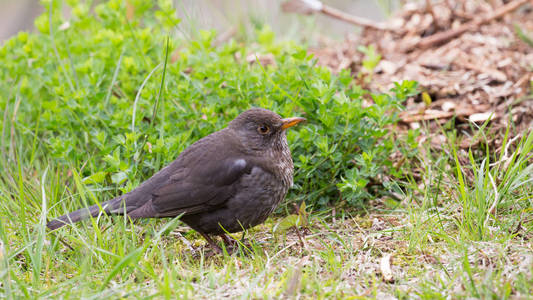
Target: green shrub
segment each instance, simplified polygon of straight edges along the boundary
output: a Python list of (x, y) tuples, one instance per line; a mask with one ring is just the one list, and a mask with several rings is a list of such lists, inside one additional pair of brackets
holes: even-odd
[[(415, 82), (404, 82), (391, 91), (391, 95), (374, 95), (354, 85), (351, 75), (347, 71), (335, 76), (325, 68), (315, 66), (315, 62), (303, 47), (289, 42), (277, 42), (267, 27), (257, 32), (257, 44), (246, 45), (233, 41), (220, 46), (213, 46), (215, 32), (201, 32), (199, 39), (193, 41), (170, 39), (168, 63), (165, 67), (166, 39), (179, 22), (169, 1), (159, 1), (156, 7), (148, 1), (131, 1), (135, 6), (133, 18), (127, 18), (123, 1), (111, 0), (91, 8), (84, 2), (68, 1), (72, 12), (68, 20), (61, 13), (60, 2), (43, 1), (47, 11), (35, 21), (37, 33), (23, 33), (5, 42), (0, 51), (0, 108), (7, 116), (16, 115), (15, 130), (27, 144), (17, 148), (18, 155), (35, 163), (62, 165), (80, 170), (86, 184), (101, 186), (117, 186), (124, 192), (129, 191), (173, 159), (187, 146), (196, 140), (222, 127), (242, 111), (252, 106), (268, 108), (284, 116), (305, 116), (310, 122), (288, 133), (296, 168), (295, 186), (289, 198), (293, 201), (305, 200), (312, 205), (324, 206), (342, 199), (352, 206), (377, 195), (368, 188), (370, 182), (379, 182), (382, 174), (396, 174), (389, 158), (397, 145), (390, 132), (397, 120), (396, 113), (402, 101), (416, 90)], [(267, 65), (246, 62), (250, 54), (260, 56), (272, 53), (276, 63)], [(8, 135), (2, 135), (2, 152), (11, 151)], [(163, 89), (155, 119), (153, 110), (161, 84)], [(9, 121), (2, 122), (2, 132), (8, 131)], [(363, 99), (373, 105), (363, 106)], [(38, 146), (32, 147), (35, 136)], [(166, 79), (162, 80), (164, 68)]]

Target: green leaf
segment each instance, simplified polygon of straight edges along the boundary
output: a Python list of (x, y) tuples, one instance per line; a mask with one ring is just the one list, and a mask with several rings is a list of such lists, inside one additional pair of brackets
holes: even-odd
[(128, 177), (126, 173), (124, 172), (120, 172), (113, 174), (111, 177), (113, 183), (116, 184), (122, 184)]
[(86, 184), (93, 184), (100, 183), (104, 182), (105, 178), (106, 178), (107, 172), (100, 171), (84, 178), (83, 179), (83, 183)]

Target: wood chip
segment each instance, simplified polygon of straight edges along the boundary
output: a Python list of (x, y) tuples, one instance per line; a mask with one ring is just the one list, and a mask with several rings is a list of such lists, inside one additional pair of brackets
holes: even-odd
[(494, 113), (492, 112), (486, 112), (482, 113), (476, 113), (469, 116), (469, 121), (476, 123), (483, 122), (484, 122), (494, 117)]
[[(525, 32), (533, 33), (533, 1), (514, 0), (491, 7), (486, 1), (447, 0), (443, 1), (431, 1), (431, 10), (427, 9), (427, 1), (409, 1), (388, 21), (388, 26), (398, 26), (401, 30), (391, 32), (364, 30), (360, 36), (349, 35), (341, 44), (328, 40), (318, 49), (311, 51), (318, 60), (318, 64), (326, 66), (334, 72), (349, 69), (355, 78), (360, 74), (364, 57), (356, 48), (361, 45), (374, 45), (382, 57), (371, 78), (363, 87), (374, 92), (388, 92), (395, 81), (414, 80), (418, 82), (421, 90), (431, 95), (432, 103), (428, 109), (420, 105), (420, 97), (405, 103), (406, 111), (400, 114), (401, 120), (411, 128), (419, 126), (421, 121), (426, 121), (432, 133), (441, 130), (440, 123), (457, 116), (456, 126), (464, 126), (464, 122), (484, 122), (490, 119), (490, 112), (495, 113), (490, 125), (491, 130), (506, 130), (508, 118), (501, 117), (511, 112), (514, 131), (518, 132), (529, 129), (533, 123), (532, 102), (532, 87), (529, 83), (533, 78), (533, 53), (530, 46), (516, 34), (515, 24)], [(397, 50), (415, 45), (427, 37), (442, 35), (450, 29), (455, 30), (472, 20), (491, 20), (448, 39), (444, 45), (432, 45), (424, 49), (415, 47), (407, 54)], [(433, 23), (432, 11), (437, 12), (438, 24)], [(514, 9), (523, 4), (523, 9)]]
[(382, 276), (384, 281), (388, 283), (393, 283), (394, 281), (393, 275), (391, 267), (391, 254), (386, 254), (381, 258), (380, 263), (380, 268)]

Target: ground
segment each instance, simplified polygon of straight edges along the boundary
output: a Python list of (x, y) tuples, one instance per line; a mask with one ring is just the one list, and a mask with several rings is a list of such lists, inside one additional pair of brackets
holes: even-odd
[[(400, 298), (462, 298), (531, 299), (533, 294), (533, 204), (532, 57), (528, 36), (533, 29), (533, 8), (526, 6), (443, 44), (422, 49), (412, 48), (419, 40), (484, 15), (505, 4), (501, 1), (446, 1), (428, 7), (426, 2), (418, 6), (407, 5), (399, 14), (404, 31), (389, 33), (364, 30), (360, 38), (328, 43), (308, 51), (283, 52), (266, 26), (257, 31), (261, 47), (230, 36), (213, 42), (214, 33), (203, 32), (204, 40), (174, 49), (170, 56), (168, 87), (164, 89), (165, 77), (157, 72), (142, 94), (144, 83), (168, 56), (147, 27), (132, 28), (108, 16), (121, 17), (121, 1), (102, 3), (99, 18), (89, 18), (82, 5), (73, 10), (83, 17), (66, 22), (57, 15), (45, 15), (36, 22), (41, 34), (22, 34), (7, 42), (5, 68), (15, 70), (17, 76), (0, 72), (2, 119), (0, 152), (0, 296), (8, 298), (222, 298), (375, 299)], [(105, 200), (135, 187), (196, 138), (221, 128), (224, 120), (250, 104), (277, 106), (282, 112), (306, 112), (303, 106), (323, 105), (306, 115), (311, 122), (306, 129), (291, 134), (297, 177), (305, 174), (326, 182), (333, 200), (319, 206), (319, 192), (299, 193), (296, 185), (280, 209), (265, 223), (247, 231), (238, 250), (231, 254), (215, 255), (200, 235), (175, 219), (134, 221), (121, 216), (101, 216), (50, 232), (44, 226), (50, 218), (83, 205)], [(380, 153), (363, 152), (367, 135), (355, 135), (351, 143), (342, 143), (350, 124), (338, 127), (328, 105), (340, 105), (334, 111), (344, 117), (343, 107), (358, 107), (360, 126), (377, 123), (394, 113), (384, 113), (372, 105), (389, 97), (376, 93), (402, 79), (419, 80), (421, 94), (407, 97), (398, 123), (386, 122), (372, 134), (389, 133), (375, 140), (374, 150), (392, 136), (394, 141)], [(362, 182), (369, 193), (351, 203), (342, 188)], [(132, 33), (134, 40), (121, 55), (102, 47), (116, 47)], [(77, 30), (84, 32), (94, 29), (94, 44), (79, 44)], [(157, 119), (154, 93), (164, 90), (163, 108)], [(314, 67), (316, 63), (299, 62), (310, 52), (327, 70)], [(346, 161), (334, 160), (343, 144), (351, 157)], [(379, 153), (384, 167), (369, 181)], [(58, 27), (55, 45), (47, 21), (50, 17)], [(137, 120), (130, 114), (132, 101), (140, 100)], [(287, 95), (298, 95), (301, 105), (289, 104)], [(318, 166), (329, 162), (336, 170), (318, 170)], [(84, 88), (68, 90), (68, 79)], [(357, 170), (350, 183), (344, 169)], [(319, 138), (314, 134), (327, 127), (342, 132), (326, 131)], [(408, 44), (405, 52), (394, 50), (402, 43)], [(39, 53), (41, 47), (50, 47), (48, 53)], [(110, 23), (100, 30), (102, 20)], [(230, 102), (233, 111), (226, 115)]]

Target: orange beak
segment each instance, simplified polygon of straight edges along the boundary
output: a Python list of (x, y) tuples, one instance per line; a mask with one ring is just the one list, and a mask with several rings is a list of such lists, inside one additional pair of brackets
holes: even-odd
[(301, 117), (294, 117), (290, 118), (287, 118), (282, 120), (283, 122), (281, 128), (284, 130), (288, 128), (296, 125), (302, 122), (306, 121), (306, 119)]

